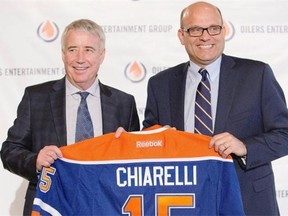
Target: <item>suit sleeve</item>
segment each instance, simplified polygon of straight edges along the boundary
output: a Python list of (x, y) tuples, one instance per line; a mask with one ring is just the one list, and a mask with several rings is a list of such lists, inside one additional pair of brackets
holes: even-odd
[(26, 89), (21, 102), (20, 103), (17, 110), (17, 117), (12, 127), (8, 131), (8, 136), (6, 140), (2, 145), (1, 153), (1, 157), (3, 164), (4, 168), (26, 179), (35, 183), (37, 182), (36, 163), (37, 154), (32, 151), (31, 125), (31, 114), (29, 94)]
[(250, 169), (268, 163), (272, 161), (288, 154), (288, 112), (284, 94), (278, 82), (277, 82), (269, 65), (265, 64), (263, 73), (261, 95), (259, 95), (261, 98), (261, 109), (263, 120), (262, 119), (263, 124), (262, 128), (263, 132), (256, 136), (250, 137), (244, 140), (248, 151), (246, 163), (246, 169)]

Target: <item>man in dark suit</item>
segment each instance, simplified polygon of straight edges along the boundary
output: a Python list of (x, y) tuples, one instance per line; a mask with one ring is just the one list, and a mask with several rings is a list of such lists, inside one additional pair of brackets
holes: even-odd
[(145, 113), (145, 118), (143, 122), (144, 128), (157, 124), (164, 125), (169, 125), (178, 129), (194, 133), (194, 117), (196, 88), (202, 77), (198, 72), (200, 68), (205, 68), (209, 73), (208, 78), (211, 84), (211, 95), (212, 115), (214, 135), (209, 146), (219, 152), (224, 158), (231, 153), (235, 160), (235, 166), (239, 179), (245, 212), (248, 215), (279, 215), (276, 197), (274, 178), (271, 163), (272, 161), (288, 154), (288, 112), (283, 92), (276, 80), (271, 69), (267, 64), (257, 61), (227, 56), (223, 54), (225, 39), (225, 28), (220, 10), (211, 4), (203, 2), (196, 2), (183, 10), (181, 14), (181, 27), (178, 32), (178, 37), (188, 53), (190, 61), (168, 69), (150, 78), (148, 85), (148, 95)]
[(123, 126), (128, 131), (136, 131), (140, 129), (135, 100), (133, 96), (111, 87), (105, 85), (100, 82), (97, 77), (99, 68), (104, 59), (105, 53), (105, 36), (101, 27), (92, 21), (88, 20), (76, 20), (67, 26), (62, 36), (62, 58), (65, 66), (66, 76), (62, 79), (33, 86), (27, 87), (21, 102), (19, 105), (16, 119), (13, 126), (8, 130), (8, 136), (1, 149), (1, 157), (4, 167), (10, 171), (28, 180), (29, 184), (25, 198), (24, 215), (31, 215), (31, 210), (37, 183), (37, 174), (42, 166), (49, 167), (57, 158), (62, 156), (59, 147), (75, 142), (75, 137), (77, 109), (80, 102), (80, 97), (79, 92), (85, 91), (89, 93), (87, 99), (88, 109), (92, 119), (94, 136), (116, 131), (119, 126)]

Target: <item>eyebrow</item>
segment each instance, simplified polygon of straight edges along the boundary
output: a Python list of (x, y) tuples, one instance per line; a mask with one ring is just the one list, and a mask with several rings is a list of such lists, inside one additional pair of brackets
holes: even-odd
[(89, 48), (95, 50), (97, 50), (92, 46), (85, 46), (85, 48)]
[[(84, 48), (86, 48), (87, 50), (87, 48), (91, 49), (96, 50), (93, 46), (84, 46)], [(79, 47), (77, 46), (73, 46), (75, 45), (71, 46), (68, 46), (67, 49), (71, 49)]]
[[(223, 26), (220, 24), (212, 24), (206, 27), (206, 28), (218, 26)], [(189, 28), (197, 27), (201, 28), (205, 28), (203, 26), (195, 25), (191, 25)]]

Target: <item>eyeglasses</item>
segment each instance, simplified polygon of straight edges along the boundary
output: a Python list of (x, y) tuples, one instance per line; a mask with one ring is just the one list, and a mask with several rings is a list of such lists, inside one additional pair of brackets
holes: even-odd
[(207, 31), (207, 33), (211, 36), (219, 35), (220, 34), (223, 27), (219, 25), (213, 25), (206, 28), (198, 27), (193, 27), (186, 29), (184, 28), (182, 29), (183, 31), (188, 33), (189, 35), (189, 36), (193, 37), (197, 37), (202, 36), (205, 30)]

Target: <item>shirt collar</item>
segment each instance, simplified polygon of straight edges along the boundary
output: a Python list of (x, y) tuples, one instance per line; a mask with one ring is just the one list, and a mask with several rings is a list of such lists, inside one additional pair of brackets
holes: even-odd
[[(218, 77), (220, 73), (220, 68), (222, 57), (222, 55), (221, 55), (213, 62), (205, 67), (206, 70), (208, 71), (210, 80), (212, 80), (216, 79), (217, 75)], [(189, 72), (197, 76), (198, 76), (198, 72), (200, 68), (200, 67), (190, 60), (190, 65), (188, 71)]]
[[(67, 78), (66, 76), (65, 80), (66, 86), (66, 95), (72, 95), (80, 91), (82, 91), (73, 85), (72, 84)], [(95, 96), (100, 95), (98, 94), (100, 90), (99, 89), (99, 81), (98, 77), (97, 77), (94, 82), (86, 91), (87, 93), (88, 91), (91, 95)]]

